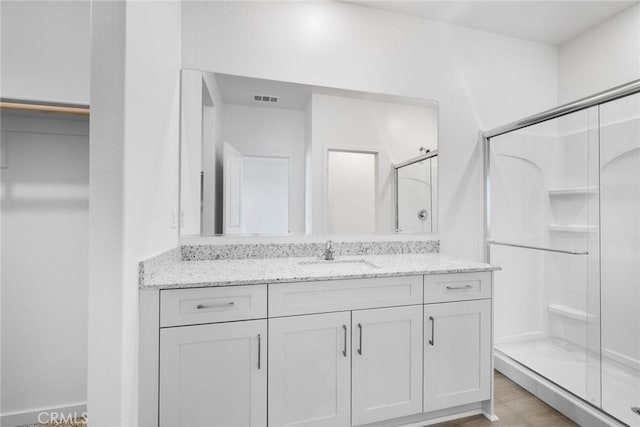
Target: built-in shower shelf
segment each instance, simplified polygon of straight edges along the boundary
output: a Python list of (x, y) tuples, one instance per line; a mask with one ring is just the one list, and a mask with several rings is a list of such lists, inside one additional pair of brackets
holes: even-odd
[(597, 194), (597, 186), (590, 186), (588, 187), (573, 187), (555, 188), (549, 189), (549, 196), (560, 196), (590, 194)]
[(562, 225), (550, 224), (548, 227), (550, 231), (559, 232), (579, 233), (594, 232), (598, 230), (596, 226), (572, 225)]
[(559, 304), (549, 304), (547, 308), (550, 313), (561, 315), (561, 316), (581, 321), (591, 322), (595, 319), (595, 315), (587, 313), (587, 312), (569, 307)]

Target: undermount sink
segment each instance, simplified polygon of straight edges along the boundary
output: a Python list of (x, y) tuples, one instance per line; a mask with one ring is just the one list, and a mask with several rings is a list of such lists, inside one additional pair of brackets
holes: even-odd
[(380, 267), (370, 262), (363, 259), (349, 259), (347, 260), (324, 260), (300, 261), (298, 264), (305, 267), (305, 268), (317, 270), (343, 270), (366, 269), (379, 269)]

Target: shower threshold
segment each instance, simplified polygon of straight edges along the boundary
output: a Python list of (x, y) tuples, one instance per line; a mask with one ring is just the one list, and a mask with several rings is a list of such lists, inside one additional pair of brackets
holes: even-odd
[(586, 380), (585, 375), (587, 368), (585, 351), (575, 351), (581, 348), (569, 343), (560, 346), (557, 340), (550, 338), (542, 338), (523, 342), (496, 345), (495, 356), (495, 366), (497, 370), (580, 425), (597, 426), (640, 426), (640, 417), (629, 408), (637, 405), (638, 387), (640, 376), (630, 370), (621, 368), (617, 363), (603, 360), (602, 390), (608, 390), (607, 395), (603, 396), (603, 409), (583, 399), (586, 391)]

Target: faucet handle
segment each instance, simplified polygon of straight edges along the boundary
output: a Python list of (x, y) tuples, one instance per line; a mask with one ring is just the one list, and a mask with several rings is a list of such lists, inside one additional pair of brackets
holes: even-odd
[(335, 251), (333, 248), (333, 242), (329, 239), (326, 244), (326, 247), (324, 255), (324, 259), (327, 260), (334, 260), (334, 255)]

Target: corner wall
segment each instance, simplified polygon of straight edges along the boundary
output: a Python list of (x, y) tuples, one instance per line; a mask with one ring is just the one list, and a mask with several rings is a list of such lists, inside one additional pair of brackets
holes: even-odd
[(88, 408), (91, 426), (138, 426), (138, 261), (173, 247), (177, 244), (177, 230), (171, 228), (171, 210), (176, 208), (178, 190), (179, 90), (181, 15), (179, 1), (112, 1), (94, 0), (92, 4), (91, 127), (90, 189), (89, 326)]
[(559, 47), (558, 90), (558, 104), (567, 103), (636, 79), (640, 78), (640, 3), (566, 42)]

